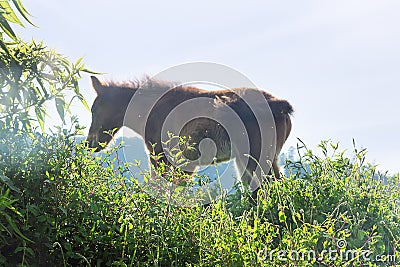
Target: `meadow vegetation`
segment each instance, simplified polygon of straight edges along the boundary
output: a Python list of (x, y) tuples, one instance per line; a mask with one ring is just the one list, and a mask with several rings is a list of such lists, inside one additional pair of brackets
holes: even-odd
[[(126, 179), (128, 169), (125, 163), (118, 162), (117, 149), (111, 149), (102, 157), (92, 153), (82, 144), (75, 144), (74, 139), (77, 127), (67, 130), (62, 128), (51, 134), (34, 133), (33, 136), (7, 129), (1, 129), (0, 148), (0, 252), (0, 263), (9, 265), (32, 266), (42, 266), (48, 264), (59, 266), (149, 266), (282, 266), (360, 266), (361, 262), (367, 266), (384, 266), (388, 263), (374, 262), (376, 255), (394, 255), (398, 259), (399, 230), (399, 176), (381, 176), (375, 172), (375, 167), (364, 162), (365, 151), (356, 151), (351, 159), (338, 152), (336, 144), (321, 142), (320, 149), (325, 153), (323, 157), (318, 157), (304, 147), (299, 147), (300, 157), (296, 162), (287, 162), (291, 176), (264, 184), (255, 205), (249, 202), (249, 195), (238, 190), (234, 194), (222, 196), (209, 206), (176, 207), (147, 194), (135, 179)], [(364, 260), (362, 251), (367, 251), (370, 261)], [(347, 258), (339, 253), (352, 252)], [(333, 251), (330, 255), (323, 250)]]
[[(298, 158), (285, 162), (290, 174), (279, 180), (271, 180), (263, 185), (254, 204), (249, 198), (250, 194), (237, 185), (235, 193), (221, 196), (208, 206), (177, 207), (145, 192), (137, 177), (128, 178), (130, 163), (119, 162), (118, 147), (106, 151), (104, 156), (94, 153), (83, 143), (75, 142), (82, 129), (74, 118), (68, 115), (69, 97), (84, 100), (79, 91), (78, 81), (82, 72), (87, 72), (80, 60), (73, 64), (41, 43), (25, 43), (17, 37), (10, 27), (13, 23), (20, 23), (14, 10), (27, 19), (29, 15), (18, 0), (1, 2), (0, 99), (0, 265), (9, 266), (383, 266), (394, 265), (400, 261), (398, 248), (400, 240), (399, 175), (382, 175), (365, 160), (366, 150), (356, 150), (348, 155), (334, 142), (321, 141), (317, 154), (299, 141)], [(45, 103), (54, 102), (62, 121), (71, 119), (70, 127), (56, 127), (50, 132), (44, 132)]]

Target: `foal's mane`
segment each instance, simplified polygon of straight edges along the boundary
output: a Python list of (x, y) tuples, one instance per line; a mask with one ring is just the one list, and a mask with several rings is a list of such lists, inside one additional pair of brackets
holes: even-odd
[[(102, 82), (102, 86), (107, 87), (118, 89), (122, 89), (122, 91), (129, 90), (145, 90), (151, 94), (154, 93), (159, 93), (156, 91), (160, 90), (164, 92), (172, 88), (180, 87), (186, 90), (202, 90), (195, 87), (187, 86), (179, 84), (181, 83), (160, 80), (153, 78), (146, 74), (142, 79), (138, 79), (127, 81), (113, 81), (113, 80)], [(285, 100), (277, 98), (265, 91), (261, 90), (262, 93), (268, 102), (273, 113), (276, 115), (284, 113), (289, 115), (293, 113), (293, 108), (290, 103)], [(216, 103), (221, 102), (227, 103), (236, 101), (246, 90), (251, 89), (260, 90), (256, 88), (249, 88), (243, 87), (241, 88), (235, 88), (227, 90), (214, 91), (216, 92), (227, 91), (222, 93), (222, 96), (215, 95), (216, 99)], [(227, 92), (231, 92), (231, 90), (235, 92), (236, 96), (228, 95), (224, 94)]]
[(157, 89), (168, 89), (173, 88), (179, 86), (179, 83), (176, 82), (164, 81), (153, 78), (146, 74), (143, 78), (126, 81), (117, 81), (111, 80), (103, 82), (102, 81), (102, 85), (106, 87), (110, 87), (128, 89), (152, 90)]

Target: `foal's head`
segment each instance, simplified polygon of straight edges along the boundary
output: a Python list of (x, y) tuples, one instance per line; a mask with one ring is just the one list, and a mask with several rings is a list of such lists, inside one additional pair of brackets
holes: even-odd
[(115, 131), (114, 133), (120, 129), (123, 125), (124, 115), (130, 100), (134, 92), (134, 90), (115, 85), (111, 85), (102, 84), (96, 77), (92, 76), (92, 84), (97, 94), (97, 96), (91, 108), (92, 116), (92, 121), (87, 139), (90, 148), (96, 148), (96, 152), (104, 148), (100, 143), (108, 144), (112, 138), (110, 132)]

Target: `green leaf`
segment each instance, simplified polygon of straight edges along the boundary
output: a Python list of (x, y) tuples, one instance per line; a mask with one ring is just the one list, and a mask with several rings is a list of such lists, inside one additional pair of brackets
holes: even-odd
[(82, 71), (89, 74), (97, 74), (95, 75), (100, 74), (107, 74), (103, 72), (96, 72), (86, 68), (84, 68), (80, 71)]
[(25, 8), (20, 0), (12, 0), (15, 6), (21, 15), (22, 15), (25, 20), (33, 26), (37, 27), (36, 25), (31, 22), (29, 18), (30, 14)]
[(55, 99), (56, 108), (59, 115), (63, 123), (65, 124), (65, 102), (64, 97), (61, 96), (57, 96)]
[(65, 214), (63, 215), (67, 216), (67, 209), (66, 209), (62, 207), (60, 207), (60, 210)]
[(14, 32), (5, 18), (1, 16), (0, 19), (0, 26), (3, 30), (12, 40), (17, 41), (17, 38)]
[(8, 48), (3, 42), (4, 41), (0, 40), (0, 47), (5, 51), (8, 56), (10, 56), (10, 52)]
[(16, 187), (10, 178), (4, 175), (0, 174), (0, 181), (4, 182), (10, 189), (18, 193), (21, 193), (20, 189)]
[(41, 128), (42, 132), (44, 132), (44, 125), (45, 115), (45, 111), (42, 106), (37, 106), (36, 108), (35, 106), (35, 111), (36, 117), (38, 121)]
[(82, 57), (78, 59), (75, 64), (77, 66), (79, 66), (80, 62), (81, 63), (83, 59), (83, 57)]
[(278, 214), (279, 220), (281, 223), (285, 222), (286, 220), (286, 216), (284, 212), (285, 211), (280, 210)]
[(8, 1), (0, 1), (0, 8), (5, 11), (1, 13), (1, 15), (2, 17), (12, 23), (15, 23), (21, 25), (19, 26), (23, 26), (23, 25), (16, 15), (12, 8), (11, 7)]
[(77, 93), (77, 96), (86, 109), (90, 112), (90, 108), (87, 103), (83, 96), (79, 93), (78, 95)]

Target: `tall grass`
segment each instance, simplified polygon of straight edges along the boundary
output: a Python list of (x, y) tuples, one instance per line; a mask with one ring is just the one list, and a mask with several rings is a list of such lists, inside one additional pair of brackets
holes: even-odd
[[(62, 129), (50, 135), (36, 134), (34, 138), (5, 129), (0, 132), (0, 264), (10, 266), (235, 266), (362, 266), (381, 266), (394, 265), (400, 258), (398, 250), (400, 234), (399, 187), (399, 175), (384, 177), (377, 173), (375, 167), (365, 162), (365, 151), (356, 151), (349, 157), (339, 150), (337, 144), (322, 141), (318, 149), (322, 151), (323, 157), (318, 157), (303, 145), (298, 147), (300, 158), (294, 162), (286, 162), (291, 175), (277, 181), (271, 180), (260, 189), (256, 203), (252, 205), (248, 194), (237, 191), (214, 202), (210, 206), (178, 207), (148, 194), (135, 179), (127, 180), (128, 165), (118, 162), (117, 150), (109, 150), (104, 158), (89, 152), (84, 145), (74, 143), (75, 128), (68, 130)], [(377, 256), (395, 255), (385, 261), (377, 261)]]

